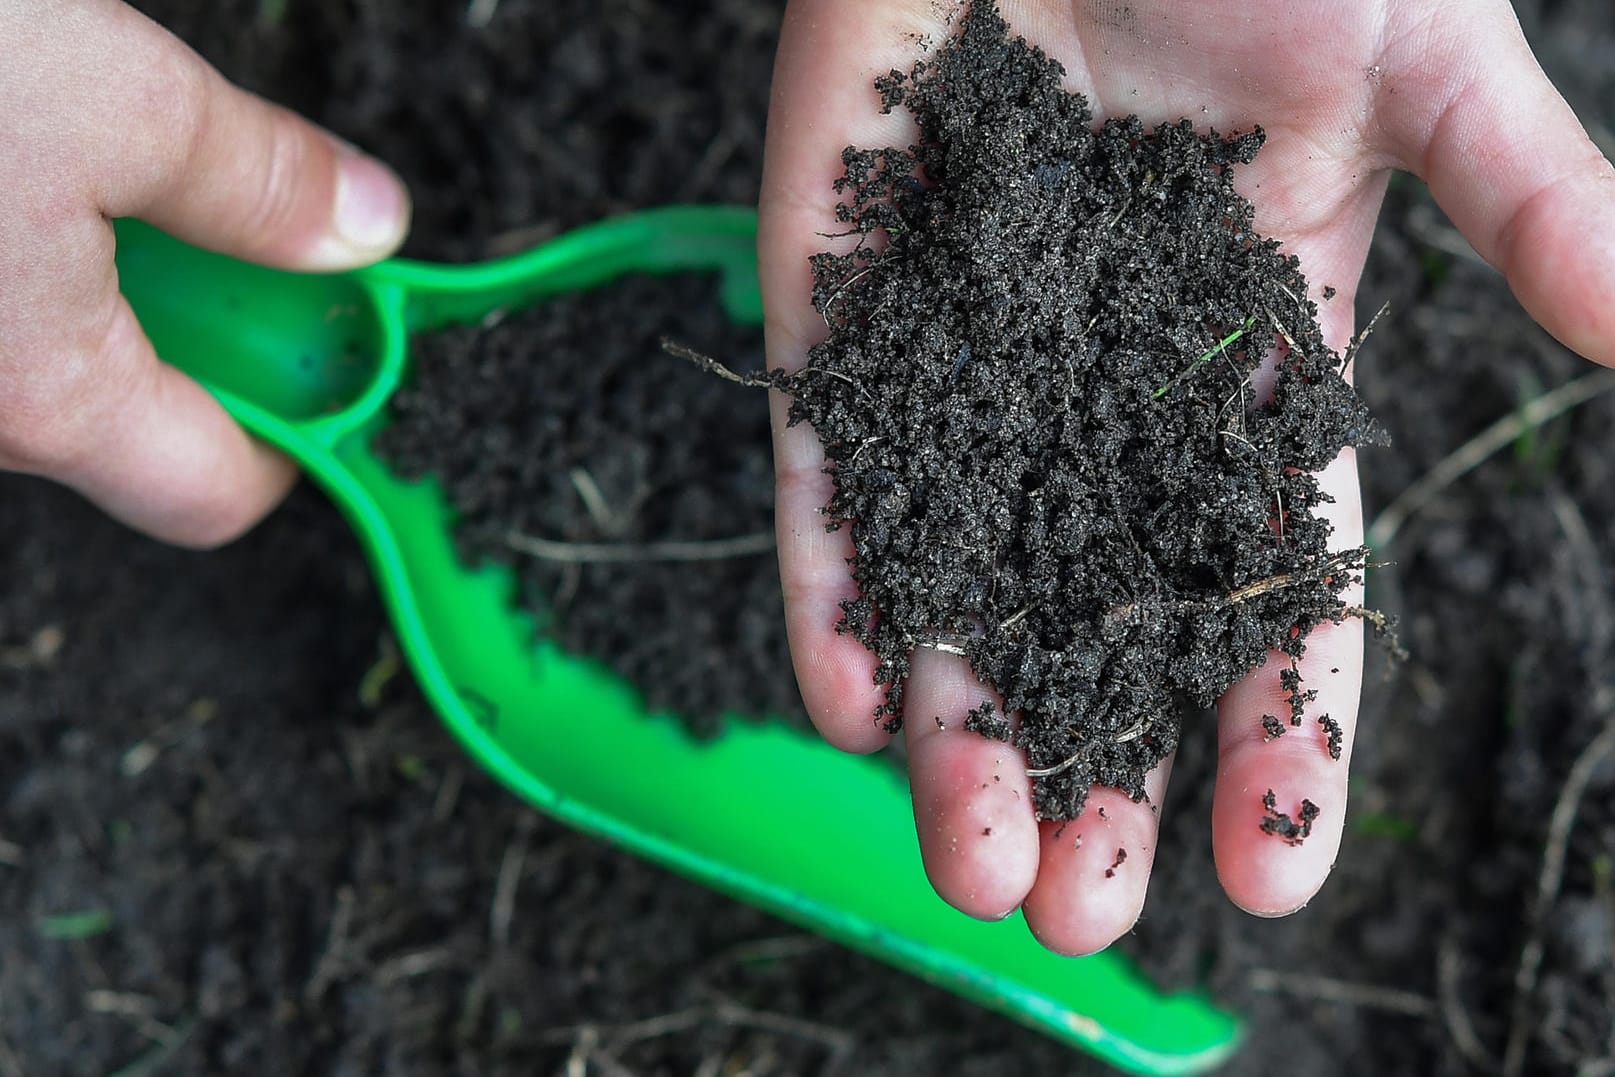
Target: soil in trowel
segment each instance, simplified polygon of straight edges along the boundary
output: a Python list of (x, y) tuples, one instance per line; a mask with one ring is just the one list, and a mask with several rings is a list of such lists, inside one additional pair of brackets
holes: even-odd
[[(1078, 814), (1094, 781), (1142, 796), (1144, 774), (1176, 744), (1181, 703), (1207, 704), (1276, 648), (1299, 656), (1311, 627), (1346, 614), (1338, 594), (1363, 567), (1362, 551), (1333, 549), (1313, 471), (1376, 433), (1363, 403), (1341, 375), (1344, 359), (1325, 346), (1298, 262), (1252, 230), (1253, 207), (1233, 190), (1237, 168), (1255, 159), (1264, 135), (1197, 134), (1188, 120), (1149, 129), (1131, 116), (1095, 126), (1087, 100), (1060, 87), (1061, 65), (1010, 34), (992, 3), (978, 0), (964, 13), (958, 33), (906, 74), (894, 72), (876, 82), (887, 109), (908, 109), (920, 128), (912, 148), (846, 149), (839, 218), (852, 235), (815, 260), (815, 301), (830, 330), (802, 371), (780, 382), (794, 397), (792, 420), (811, 422), (831, 458), (836, 487), (829, 515), (852, 531), (861, 597), (845, 604), (843, 626), (876, 653), (887, 697), (875, 719), (898, 724), (910, 649), (933, 645), (961, 652), (1021, 719), (1014, 739), (1028, 753), (1039, 816), (1059, 820)], [(1253, 387), (1253, 376), (1275, 350), (1280, 357), (1270, 393)], [(975, 727), (1008, 733), (990, 714), (974, 716)]]
[(773, 483), (766, 404), (761, 395), (711, 378), (660, 351), (662, 334), (761, 365), (760, 332), (730, 323), (717, 299), (715, 281), (701, 275), (664, 278), (630, 277), (593, 291), (552, 300), (488, 325), (451, 328), (413, 339), (413, 380), (393, 398), (390, 424), (376, 437), (375, 448), (401, 476), (435, 476), (459, 517), (455, 538), (468, 564), (491, 560), (514, 565), (520, 582), (519, 599), (569, 651), (598, 659), (637, 687), (650, 708), (674, 712), (699, 733), (714, 732), (723, 713), (802, 717), (783, 627), (772, 528)]

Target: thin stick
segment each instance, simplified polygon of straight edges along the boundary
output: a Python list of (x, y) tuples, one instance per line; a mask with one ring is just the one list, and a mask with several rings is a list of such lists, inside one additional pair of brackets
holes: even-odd
[(1340, 611), (1342, 619), (1356, 617), (1373, 624), (1378, 631), (1383, 632), (1387, 631), (1390, 625), (1390, 619), (1381, 611), (1360, 606), (1347, 606)]
[(1220, 354), (1229, 346), (1241, 338), (1254, 323), (1256, 315), (1252, 314), (1241, 326), (1218, 342), (1214, 347), (1201, 355), (1182, 372), (1165, 385), (1154, 391), (1151, 399), (1158, 399), (1201, 364), (1213, 357)]
[(830, 318), (831, 309), (847, 288), (870, 273), (879, 264), (880, 258), (856, 271), (838, 285), (826, 300), (821, 315), (827, 327), (834, 328)]
[(1441, 1017), (1449, 1036), (1461, 1055), (1478, 1071), (1489, 1074), (1497, 1072), (1498, 1063), (1488, 1052), (1476, 1032), (1468, 1011), (1464, 1008), (1458, 993), (1461, 972), (1457, 948), (1450, 936), (1441, 940), (1438, 952), (1437, 971)]
[(602, 530), (608, 534), (615, 534), (619, 529), (619, 522), (616, 514), (611, 508), (591, 473), (581, 466), (575, 466), (568, 471), (570, 479), (591, 517)]
[[(1283, 573), (1261, 579), (1229, 592), (1224, 600), (1227, 605), (1232, 605), (1282, 589), (1300, 580), (1311, 580), (1316, 578), (1310, 571)], [(1326, 573), (1338, 569), (1350, 567), (1360, 551), (1349, 551), (1332, 557), (1314, 571)]]
[(1525, 433), (1541, 426), (1567, 412), (1615, 389), (1615, 371), (1603, 369), (1582, 376), (1534, 399), (1518, 410), (1496, 421), (1438, 463), (1395, 498), (1374, 520), (1368, 531), (1367, 545), (1379, 549), (1389, 544), (1409, 518), (1430, 503), (1438, 494)]
[(964, 645), (944, 638), (932, 638), (928, 639), (913, 639), (908, 642), (910, 647), (921, 647), (957, 656), (967, 656), (968, 653)]
[(1389, 310), (1389, 303), (1384, 303), (1348, 346), (1341, 367), (1341, 373), (1344, 377), (1347, 368), (1365, 341), (1371, 334), (1384, 314)]
[(998, 631), (1003, 631), (1009, 629), (1022, 620), (1037, 606), (1035, 602), (1023, 607), (998, 625)]
[(496, 881), (494, 898), (490, 910), (489, 931), (491, 944), (501, 949), (508, 945), (514, 915), (516, 895), (534, 826), (532, 815), (523, 814), (518, 819), (513, 837), (505, 851)]
[(670, 355), (687, 360), (706, 372), (743, 386), (755, 388), (771, 388), (774, 384), (773, 378), (765, 373), (738, 374), (717, 359), (678, 343), (664, 336), (659, 342), (663, 351)]
[(331, 984), (340, 977), (349, 959), (349, 941), (348, 936), (357, 897), (350, 885), (338, 888), (332, 919), (328, 929), (325, 947), (304, 990), (304, 1001), (312, 1006), (320, 1001)]
[(1595, 771), (1615, 750), (1615, 711), (1606, 714), (1601, 732), (1583, 748), (1575, 760), (1557, 799), (1551, 818), (1537, 887), (1530, 913), (1530, 930), (1515, 973), (1511, 1026), (1502, 1067), (1503, 1077), (1518, 1077), (1523, 1073), (1531, 1026), (1530, 1013), (1544, 951), (1543, 927), (1562, 884), (1569, 839), (1579, 810)]
[(746, 1007), (707, 987), (703, 992), (713, 998), (710, 1004), (671, 1012), (642, 1020), (615, 1025), (595, 1025), (589, 1024), (561, 1026), (543, 1030), (538, 1035), (539, 1042), (563, 1042), (592, 1033), (597, 1045), (603, 1041), (618, 1049), (634, 1043), (683, 1031), (711, 1022), (730, 1027), (752, 1028), (816, 1042), (835, 1052), (845, 1051), (853, 1045), (854, 1037), (838, 1028), (782, 1014)]
[[(1029, 768), (1024, 771), (1028, 777), (1039, 778), (1056, 776), (1071, 768), (1081, 761), (1095, 748), (1104, 742), (1095, 738), (1086, 741), (1064, 760), (1049, 767), (1041, 768)], [(1141, 719), (1132, 726), (1111, 738), (1108, 742), (1114, 746), (1132, 741), (1143, 735), (1147, 727), (1147, 720)]]
[(694, 562), (724, 560), (767, 553), (775, 548), (775, 534), (771, 530), (748, 533), (721, 539), (698, 541), (672, 541), (641, 543), (575, 543), (552, 540), (510, 531), (505, 537), (506, 545), (518, 552), (546, 561), (574, 564), (630, 563), (655, 561), (678, 562)]
[(1293, 337), (1270, 308), (1263, 308), (1273, 325), (1293, 354), (1300, 354), (1300, 349)]
[(1301, 974), (1263, 968), (1252, 969), (1249, 978), (1250, 986), (1256, 991), (1284, 994), (1299, 998), (1313, 999), (1415, 1017), (1429, 1018), (1437, 1015), (1437, 1003), (1426, 996), (1411, 991), (1352, 982), (1329, 977)]
[(1025, 773), (1028, 777), (1041, 778), (1056, 776), (1071, 768), (1084, 759), (1099, 742), (1095, 739), (1086, 742), (1073, 753), (1061, 762), (1052, 766), (1043, 768), (1026, 768)]

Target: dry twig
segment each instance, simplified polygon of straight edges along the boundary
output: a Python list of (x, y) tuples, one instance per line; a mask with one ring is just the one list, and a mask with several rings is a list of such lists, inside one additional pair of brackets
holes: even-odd
[(1522, 435), (1581, 405), (1615, 389), (1615, 370), (1601, 369), (1582, 376), (1532, 400), (1516, 411), (1497, 420), (1450, 454), (1410, 485), (1379, 513), (1368, 530), (1367, 544), (1379, 551), (1389, 544), (1409, 518), (1430, 503), (1441, 492)]
[(1615, 710), (1606, 714), (1601, 731), (1578, 754), (1561, 789), (1552, 813), (1536, 890), (1529, 914), (1529, 931), (1516, 968), (1510, 1031), (1505, 1049), (1502, 1067), (1503, 1077), (1519, 1077), (1523, 1074), (1531, 1030), (1531, 1010), (1545, 947), (1544, 929), (1548, 914), (1561, 889), (1569, 839), (1588, 787), (1597, 768), (1615, 753)]
[(1497, 1073), (1499, 1063), (1484, 1047), (1459, 996), (1459, 983), (1461, 976), (1458, 948), (1449, 935), (1442, 939), (1438, 953), (1437, 974), (1441, 1016), (1449, 1037), (1459, 1052), (1474, 1068), (1484, 1073)]
[(1272, 969), (1258, 968), (1251, 971), (1248, 982), (1254, 990), (1328, 1002), (1421, 1018), (1435, 1017), (1437, 1011), (1437, 1002), (1424, 995), (1402, 989), (1359, 983), (1323, 976), (1286, 972)]
[(490, 940), (496, 948), (502, 949), (508, 945), (516, 895), (530, 840), (534, 827), (534, 817), (530, 814), (523, 814), (518, 819), (514, 835), (505, 852), (496, 881), (495, 894), (490, 912)]
[(543, 560), (571, 564), (627, 563), (656, 561), (689, 562), (724, 560), (767, 553), (775, 548), (775, 533), (771, 530), (747, 533), (722, 539), (636, 543), (577, 543), (552, 540), (510, 531), (504, 539), (512, 550)]

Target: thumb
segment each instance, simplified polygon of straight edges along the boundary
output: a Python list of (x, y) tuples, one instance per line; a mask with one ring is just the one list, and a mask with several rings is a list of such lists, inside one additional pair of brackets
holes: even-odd
[(120, 103), (136, 124), (147, 120), (164, 137), (136, 142), (135, 158), (98, 171), (104, 185), (98, 196), (105, 216), (137, 216), (193, 244), (266, 265), (299, 270), (338, 270), (371, 263), (395, 251), (406, 234), (411, 206), (404, 185), (389, 168), (286, 109), (233, 86), (178, 39), (130, 11), (131, 29), (142, 38), (144, 85), (123, 90)]
[(1520, 302), (1544, 327), (1568, 347), (1605, 365), (1615, 365), (1615, 210), (1615, 169), (1594, 145), (1568, 105), (1536, 63), (1509, 5), (1497, 2), (1484, 5), (1448, 5), (1448, 16), (1391, 48), (1379, 92), (1384, 126), (1399, 162), (1428, 181), (1435, 198), (1479, 253), (1504, 273)]

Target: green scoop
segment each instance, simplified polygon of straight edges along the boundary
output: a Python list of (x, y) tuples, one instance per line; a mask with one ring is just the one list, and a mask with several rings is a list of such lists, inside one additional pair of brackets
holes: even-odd
[(387, 420), (386, 402), (407, 372), (408, 336), (596, 286), (628, 272), (719, 271), (725, 308), (739, 322), (761, 319), (755, 252), (755, 213), (738, 207), (681, 207), (644, 212), (584, 227), (517, 256), (484, 264), (445, 267), (400, 259), (339, 275), (300, 275), (263, 269), (191, 248), (137, 221), (117, 222), (117, 261), (125, 293), (161, 356), (206, 384), (245, 428), (294, 457), (344, 512), (367, 552), (411, 669), (443, 721), (482, 766), (531, 804), (569, 824), (941, 985), (1138, 1073), (1170, 1074), (1206, 1071), (1233, 1052), (1240, 1024), (1196, 995), (1158, 995), (1117, 955), (1064, 959), (1042, 950), (1019, 920), (980, 924), (935, 897), (922, 869), (905, 782), (887, 764), (843, 753), (778, 723), (732, 722), (715, 742), (699, 744), (664, 716), (648, 715), (632, 689), (599, 667), (534, 639), (534, 625), (512, 607), (513, 579), (503, 568), (469, 570), (457, 560), (451, 537), (452, 514), (435, 484), (396, 479), (369, 449), (372, 436)]

